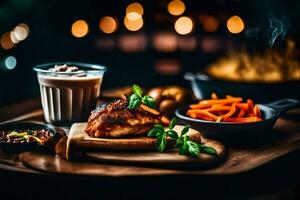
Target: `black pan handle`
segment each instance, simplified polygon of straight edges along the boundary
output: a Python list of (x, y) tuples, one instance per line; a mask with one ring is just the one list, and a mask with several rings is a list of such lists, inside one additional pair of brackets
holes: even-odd
[(290, 109), (297, 107), (300, 105), (300, 101), (295, 99), (291, 99), (287, 98), (288, 99), (283, 99), (272, 102), (268, 104), (265, 105), (269, 107), (270, 107), (277, 111), (280, 115), (281, 114), (285, 112)]

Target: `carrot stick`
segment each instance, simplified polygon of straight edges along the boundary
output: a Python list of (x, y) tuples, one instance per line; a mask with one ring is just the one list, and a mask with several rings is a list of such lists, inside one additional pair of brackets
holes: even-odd
[(257, 117), (242, 117), (240, 118), (228, 118), (223, 120), (226, 122), (239, 122), (243, 123), (248, 122), (256, 122), (261, 121), (263, 120)]
[(167, 117), (163, 116), (162, 115), (161, 121), (162, 119), (162, 124), (168, 126), (170, 122), (170, 121)]
[(242, 98), (236, 97), (238, 98), (224, 99), (217, 99), (203, 100), (198, 103), (201, 105), (206, 105), (221, 104), (226, 104), (237, 103), (242, 101)]
[(192, 113), (199, 114), (212, 119), (213, 120), (217, 120), (217, 116), (205, 110), (196, 109), (194, 110), (189, 110), (187, 111), (187, 115), (192, 114)]
[(234, 103), (229, 111), (230, 112), (228, 112), (222, 116), (224, 120), (225, 119), (231, 117), (233, 114), (234, 116), (234, 114), (236, 111), (236, 104)]
[(210, 108), (204, 110), (211, 112), (224, 111), (228, 111), (232, 108), (229, 106), (224, 106), (218, 105), (214, 105)]
[(139, 104), (141, 105), (139, 107), (144, 110), (155, 115), (160, 115), (160, 112), (143, 104)]
[(217, 94), (213, 92), (212, 94), (211, 92), (211, 99), (218, 99), (218, 98)]
[(241, 109), (238, 115), (237, 116), (238, 118), (243, 117), (244, 117), (244, 116), (246, 113), (246, 111), (242, 109)]
[(216, 122), (221, 122), (223, 118), (221, 117), (223, 116), (218, 116)]
[(246, 111), (248, 110), (248, 103), (238, 103), (237, 102), (236, 107), (242, 109)]
[(253, 109), (254, 113), (255, 116), (259, 118), (263, 118), (261, 117), (261, 113), (258, 105), (255, 105)]
[(193, 109), (201, 109), (208, 108), (212, 105), (204, 104), (191, 104), (189, 107)]
[(253, 114), (253, 109), (254, 105), (252, 100), (251, 99), (247, 99), (248, 109), (247, 113), (249, 114)]

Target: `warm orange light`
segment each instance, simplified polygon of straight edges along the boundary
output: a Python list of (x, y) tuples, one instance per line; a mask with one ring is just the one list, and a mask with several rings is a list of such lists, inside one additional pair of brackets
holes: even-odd
[(200, 17), (200, 21), (202, 25), (204, 30), (208, 32), (214, 32), (218, 29), (219, 25), (219, 24), (218, 20), (214, 17), (209, 15), (201, 15)]
[(2, 48), (7, 50), (13, 48), (15, 45), (11, 39), (10, 34), (10, 32), (7, 32), (3, 34), (0, 39), (0, 44)]
[(137, 31), (142, 28), (143, 24), (143, 18), (141, 16), (138, 18), (134, 20), (132, 20), (126, 15), (124, 19), (124, 24), (127, 29), (131, 31)]
[(185, 35), (191, 33), (193, 29), (193, 22), (191, 18), (184, 16), (185, 17), (181, 17), (176, 20), (174, 27), (177, 33), (183, 35)]
[(178, 0), (175, 0), (171, 1), (168, 5), (168, 12), (173, 15), (177, 16), (183, 14), (185, 10), (185, 5), (182, 1)]
[(230, 17), (227, 22), (227, 27), (230, 33), (237, 34), (243, 31), (244, 29), (244, 24), (243, 20), (238, 16), (236, 15), (231, 17)]
[(86, 22), (83, 20), (78, 20), (73, 23), (71, 28), (71, 32), (74, 37), (76, 37), (80, 38), (86, 36), (88, 32), (89, 28), (87, 22)]
[(102, 17), (99, 22), (99, 26), (100, 30), (104, 32), (105, 33), (109, 34), (115, 32), (117, 28), (118, 24), (115, 18), (108, 16), (104, 16), (106, 17)]
[(132, 3), (127, 6), (126, 11), (126, 15), (129, 13), (133, 13), (133, 12), (137, 13), (141, 16), (143, 15), (144, 11), (143, 7), (140, 3), (134, 2), (136, 3)]
[(153, 44), (154, 48), (158, 50), (158, 51), (167, 52), (171, 52), (176, 51), (177, 47), (177, 35), (174, 33), (164, 32), (160, 32), (162, 33), (157, 33), (153, 38)]

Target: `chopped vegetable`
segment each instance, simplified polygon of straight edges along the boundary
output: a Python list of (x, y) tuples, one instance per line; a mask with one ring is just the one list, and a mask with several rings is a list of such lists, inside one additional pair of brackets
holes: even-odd
[(258, 105), (255, 105), (251, 99), (247, 99), (245, 103), (241, 97), (235, 97), (230, 95), (226, 95), (224, 99), (218, 97), (216, 93), (211, 93), (211, 99), (200, 100), (198, 104), (191, 104), (186, 114), (188, 116), (195, 119), (199, 119), (208, 121), (225, 122), (244, 123), (262, 121), (262, 117), (261, 112)]

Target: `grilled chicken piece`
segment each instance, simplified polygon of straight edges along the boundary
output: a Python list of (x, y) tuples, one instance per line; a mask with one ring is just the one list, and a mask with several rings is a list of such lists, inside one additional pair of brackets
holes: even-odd
[(152, 113), (142, 108), (146, 106), (139, 107), (135, 109), (127, 109), (128, 103), (126, 99), (120, 99), (109, 104), (100, 106), (94, 110), (89, 118), (87, 126), (85, 130), (88, 135), (92, 137), (116, 137), (131, 136), (143, 134), (150, 130), (154, 124), (162, 123), (162, 115), (157, 111)]

